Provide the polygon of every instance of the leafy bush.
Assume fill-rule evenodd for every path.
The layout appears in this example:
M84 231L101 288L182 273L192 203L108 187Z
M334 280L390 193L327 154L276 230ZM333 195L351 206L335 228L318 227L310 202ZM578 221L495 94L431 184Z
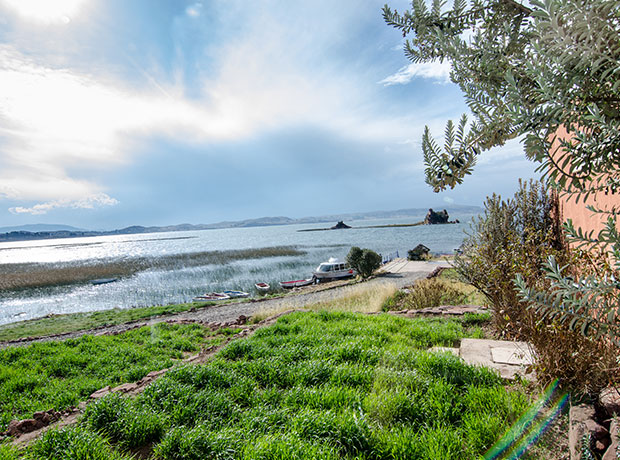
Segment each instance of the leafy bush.
M522 302L514 282L518 275L528 285L543 291L549 289L549 281L541 267L550 255L561 265L583 266L582 256L567 246L559 219L559 204L556 196L541 183L532 181L525 183L520 181L520 186L514 197L505 201L495 195L487 199L483 216L474 221L471 234L462 245L463 253L455 257L455 266L459 275L483 292L488 299L493 312L492 321L501 334L508 337L526 340L533 344L538 356L537 370L540 378L551 380L558 377L587 391L605 383L606 370L614 367L613 354L609 344L584 338L576 332L570 331L568 325L549 318L543 318L526 303Z
M361 249L358 247L352 247L346 258L348 265L355 269L362 278L367 278L371 276L373 272L379 268L382 260L380 255L369 249Z
M455 266L458 274L485 294L494 313L493 318L494 324L501 333L509 337L524 338L529 335L526 331L535 326L535 320L520 301L513 281L518 272L531 283L541 283L543 278L540 267L548 255L555 255L557 259L566 262L570 257L557 216L559 215L559 205L557 197L551 195L546 187L539 182L530 181L529 184L520 181L519 189L513 198L504 201L500 196L494 195L486 200L484 214L472 223L472 234L463 242L461 254L455 256Z

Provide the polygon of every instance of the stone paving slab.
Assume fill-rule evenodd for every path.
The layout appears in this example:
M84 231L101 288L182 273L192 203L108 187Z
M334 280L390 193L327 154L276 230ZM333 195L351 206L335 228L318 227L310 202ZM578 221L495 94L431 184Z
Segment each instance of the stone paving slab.
M518 375L528 380L535 380L535 375L532 373L526 373L527 367L533 363L532 347L526 342L517 342L483 339L462 339L460 349L460 357L468 364L485 366L497 370L503 378L511 380L515 379Z

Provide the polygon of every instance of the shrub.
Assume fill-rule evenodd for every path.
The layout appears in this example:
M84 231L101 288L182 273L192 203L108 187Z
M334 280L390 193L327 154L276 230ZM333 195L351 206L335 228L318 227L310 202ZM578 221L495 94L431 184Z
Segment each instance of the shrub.
M549 289L549 282L541 268L548 256L553 256L561 266L569 264L574 267L584 266L578 253L568 248L561 228L558 199L549 189L539 182L531 181L527 183L520 181L520 186L514 197L505 201L495 195L486 199L484 215L472 223L472 233L463 244L463 253L455 257L455 266L459 275L476 287L488 298L493 313L492 320L495 326L502 335L531 342L538 353L537 374L543 381L558 377L566 383L570 383L588 391L606 383L606 370L614 367L612 348L603 342L583 338L576 332L570 331L568 325L548 318L544 319L519 298L514 281L519 273L527 285L542 290Z
M348 264L357 271L362 278L367 278L371 276L374 271L380 267L382 259L380 255L369 249L361 249L357 247L352 247L346 259Z
M466 301L467 295L444 281L434 278L430 279L424 279L419 281L415 284L414 288L405 299L405 306L410 309L419 309L436 307L442 305L457 305L462 304Z

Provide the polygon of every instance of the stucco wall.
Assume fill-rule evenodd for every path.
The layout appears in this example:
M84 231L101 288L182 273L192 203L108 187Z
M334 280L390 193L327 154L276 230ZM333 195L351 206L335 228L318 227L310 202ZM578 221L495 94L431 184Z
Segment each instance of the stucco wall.
M598 209L609 210L613 207L620 209L620 194L606 194L602 192L588 198L585 203L581 198L577 204L574 197L560 197L560 201L562 209L562 216L564 220L572 219L576 228L581 228L587 232L594 230L595 234L603 228L608 216L604 214L594 213L587 209L586 205L591 205ZM557 133L559 138L567 138L569 135L565 128L560 128ZM554 142L552 149L553 152L557 151L560 143L559 139Z

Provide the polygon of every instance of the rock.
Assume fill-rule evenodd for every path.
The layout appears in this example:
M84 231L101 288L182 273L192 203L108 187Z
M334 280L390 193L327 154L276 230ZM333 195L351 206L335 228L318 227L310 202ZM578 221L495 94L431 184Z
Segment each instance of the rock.
M111 392L116 392L127 393L136 390L139 386L135 383L126 383L118 386L112 389Z
M338 229L348 229L352 228L343 222L344 221L340 221L334 226L330 227L331 230Z
M91 394L90 397L92 399L99 399L105 396L109 393L110 393L111 387L107 386Z
M44 427L44 425L40 420L31 419L19 420L21 421L14 420L9 423L6 433L11 436L16 436L25 433L29 433L36 430Z
M581 460L581 442L584 435L588 433L586 422L587 420L597 423L592 420L595 415L595 410L593 406L585 404L571 407L569 413L569 440L570 460Z
M599 400L600 404L604 407L610 417L616 414L620 415L620 388L612 387L606 387L599 395Z
M587 419L589 420L585 420L585 424L586 428L591 434L594 439L598 440L602 440L608 438L610 432L604 427L592 419Z
M593 447L595 451L597 451L600 453L605 452L610 443L609 439L607 438L603 440L596 440Z
M619 419L614 419L611 423L610 429L611 439L611 443L602 458L602 460L617 460L618 456L619 443L620 439L619 423Z
M447 212L445 209L442 211L436 212L431 208L428 212L424 220L424 224L427 225L441 224L445 224L449 222L449 217Z

